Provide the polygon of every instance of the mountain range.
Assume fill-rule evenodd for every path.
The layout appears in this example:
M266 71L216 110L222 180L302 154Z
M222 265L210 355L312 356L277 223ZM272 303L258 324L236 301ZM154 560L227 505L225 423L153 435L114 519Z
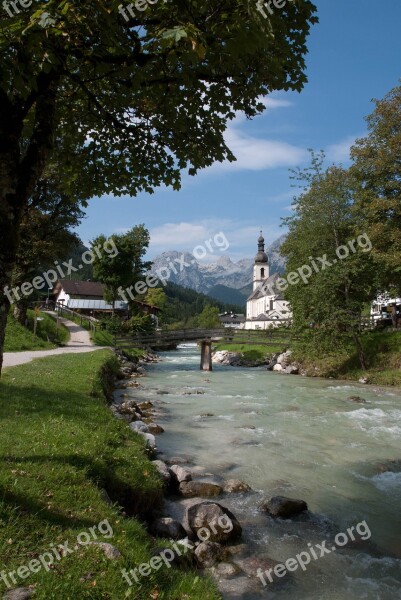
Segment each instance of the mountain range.
M169 281L184 287L206 294L223 302L243 305L252 288L252 275L254 260L246 257L234 263L227 255L221 256L215 263L203 263L195 259L193 255L187 252L180 252L172 250L164 252L153 260L152 272L156 273L161 269L166 269L170 271ZM270 269L270 274L278 272L282 274L285 270L285 260L280 254L280 248L286 237L285 233L265 249L269 257Z

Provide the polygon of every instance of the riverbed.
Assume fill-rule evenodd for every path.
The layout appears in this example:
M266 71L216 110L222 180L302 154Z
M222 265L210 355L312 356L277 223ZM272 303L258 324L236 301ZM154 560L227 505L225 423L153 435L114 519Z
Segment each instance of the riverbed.
M199 371L199 349L188 344L175 352L161 353L161 362L150 367L139 395L141 399L150 399L163 410L164 416L159 422L165 429L165 433L157 437L158 448L166 456L180 456L224 479L241 479L252 487L254 493L225 496L218 500L231 509L244 527L244 539L257 555L269 557L281 563L323 541L332 549L334 535L365 521L371 536L363 541L356 533L356 539L310 563L305 570L298 569L278 587L260 586L252 597L285 600L346 600L351 599L392 600L401 598L401 400L399 390L383 389L332 380L322 380L276 374L264 370L217 366L212 373ZM265 498L278 495L303 499L308 503L309 513L290 521L273 520L259 510L259 504ZM366 404L356 404L349 396L359 396L366 400Z

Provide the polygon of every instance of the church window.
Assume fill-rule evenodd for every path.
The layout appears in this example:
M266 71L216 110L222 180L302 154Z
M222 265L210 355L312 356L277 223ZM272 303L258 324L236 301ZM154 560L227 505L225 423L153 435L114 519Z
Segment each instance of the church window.
M261 277L263 278L265 275L265 270L263 267L261 270Z
M274 308L274 302L272 298L270 301L270 310L273 310Z

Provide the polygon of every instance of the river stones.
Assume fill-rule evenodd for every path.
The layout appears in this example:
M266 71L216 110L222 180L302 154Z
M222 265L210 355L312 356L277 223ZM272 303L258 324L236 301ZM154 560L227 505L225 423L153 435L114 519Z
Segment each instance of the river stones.
M149 432L155 435L156 434L160 434L164 432L164 428L161 426L157 424L153 423L149 423L148 426L148 428Z
M197 481L183 481L179 486L179 493L185 497L215 497L221 495L224 489L219 485L214 483L209 482Z
M147 433L149 432L149 428L147 424L140 420L141 421L135 421L130 423L129 426L133 431L138 433L139 432Z
M154 535L171 539L176 540L180 540L186 537L187 534L181 523L173 519L168 517L164 517L155 520L151 527L151 531Z
M245 483L239 480L233 479L231 479L226 482L223 489L225 493L238 493L247 492L251 491L251 487Z
M349 399L347 400L357 403L362 404L366 404L367 402L365 399L359 396L351 396L347 398Z
M242 533L241 525L231 511L217 502L205 501L188 506L186 517L188 524L193 533L200 539L204 539L207 535L207 541L222 543L227 543L235 541L241 537Z
M178 484L180 484L184 482L189 482L193 479L192 478L191 472L187 469L179 465L175 464L170 467L170 469L171 473L172 471L173 477Z
M34 589L29 588L25 587L22 587L18 588L12 589L6 592L3 597L3 600L27 600L33 597L34 591Z
M151 462L155 465L155 466L161 478L166 486L170 484L172 477L172 475L170 470L164 462L160 460L155 460Z
M214 566L217 562L223 558L224 554L224 548L218 543L209 541L205 541L198 545L195 551L195 556L198 566L202 568L209 568Z
M262 509L274 518L280 518L285 519L290 518L308 510L306 502L302 500L289 498L281 496L276 496L264 501L261 506Z

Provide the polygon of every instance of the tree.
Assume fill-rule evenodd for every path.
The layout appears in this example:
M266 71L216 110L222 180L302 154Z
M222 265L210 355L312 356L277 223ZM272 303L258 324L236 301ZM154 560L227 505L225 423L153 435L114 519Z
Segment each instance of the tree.
M351 150L351 155L354 161L351 171L358 183L358 191L356 199L360 213L363 218L363 224L373 244L373 253L380 267L381 285L383 290L395 288L396 293L401 293L401 265L400 261L401 245L401 85L389 92L382 101L375 100L376 108L367 119L369 132L368 136L357 141Z
M167 302L167 296L165 292L162 288L149 288L145 297L143 301L150 305L155 306L163 310Z
M197 318L198 327L207 329L211 329L218 328L220 325L219 312L218 308L210 305L207 305L202 312Z
M293 285L288 285L285 294L292 307L294 327L303 332L307 346L315 352L332 350L353 341L356 347L362 368L367 368L359 338L361 314L366 303L373 299L377 288L376 267L370 253L371 246L360 226L360 219L354 204L355 183L349 173L341 168L333 166L323 171L324 154L318 155L312 154L312 168L295 172L295 178L304 183L304 189L300 196L293 201L294 215L284 220L289 229L289 234L282 247L282 253L287 259L287 272L298 272L297 278L289 277L288 282L294 281Z
M113 313L116 300L132 299L135 285L151 267L151 262L143 260L149 244L149 232L142 224L134 227L124 234L119 235L115 234L108 239L102 234L90 242L93 254L93 271L95 279L106 285L105 299L113 304ZM107 244L114 245L114 252L96 252L95 248L102 249ZM127 292L127 288L131 289Z
M150 193L161 184L180 188L180 171L187 168L191 175L216 161L235 160L222 137L228 122L239 111L252 118L265 108L259 98L275 90L301 90L305 82L306 41L311 25L316 22L316 7L308 0L289 2L266 19L246 0L223 0L150 2L145 10L136 10L127 23L120 0L86 0L82 2L49 0L26 8L17 2L14 13L7 2L2 5L7 13L0 24L0 56L2 68L0 75L0 201L0 290L10 283L20 240L20 225L24 209L34 193L44 169L56 152L63 179L63 191L72 198L88 199L106 193L137 195L142 189ZM3 295L0 299L0 367L9 302Z
M71 202L70 198L59 191L57 174L53 173L40 181L33 195L23 213L21 223L21 236L24 241L20 246L17 255L12 281L13 287L20 286L25 282L30 281L41 272L49 268L55 268L54 260L61 261L69 257L69 253L80 244L80 240L71 230L79 224L84 215L78 202ZM23 297L20 301L15 304L14 314L21 324L25 324L28 301L28 297Z

